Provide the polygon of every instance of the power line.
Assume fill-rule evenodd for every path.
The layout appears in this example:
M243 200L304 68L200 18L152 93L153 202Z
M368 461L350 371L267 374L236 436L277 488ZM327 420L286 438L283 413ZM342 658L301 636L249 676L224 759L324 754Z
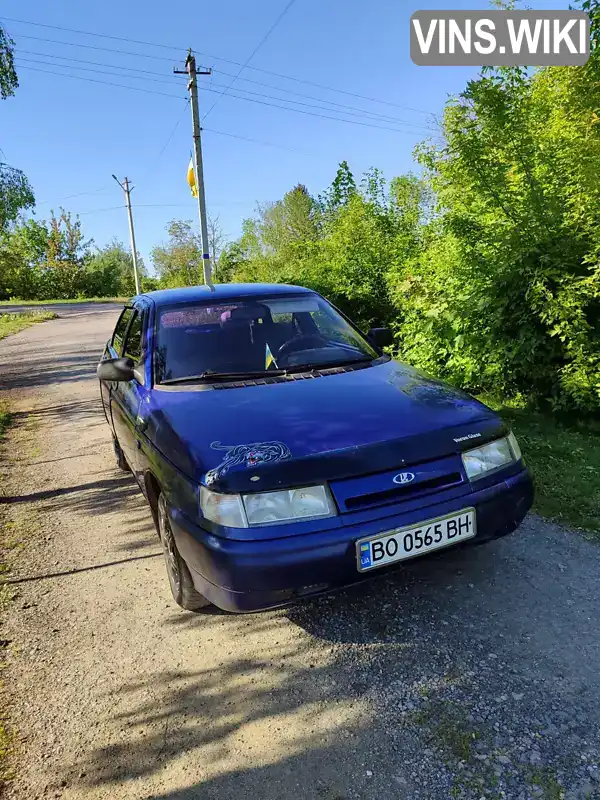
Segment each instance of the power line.
M52 53L43 53L20 49L15 55L20 59L22 54L37 56L47 58L57 59L63 61L80 63L94 66L105 67L130 71L154 76L165 77L165 73L151 70L147 70L121 65L75 58L63 56ZM120 51L110 50L113 52L122 52ZM171 79L170 83L174 83Z
M160 151L154 166L155 169L157 165L168 146L176 132L178 128L181 123L189 105L190 100L188 98L181 114L178 118L175 125L171 131L165 143Z
M95 190L78 193L67 196L50 201L36 201L36 206L47 204L55 203L74 198L80 197L86 195L90 195L100 193L106 191L111 187L105 186Z
M305 150L292 148L280 144L262 140L247 136L219 130L203 127L203 131L215 134L263 145L280 149L290 152L297 153L314 157L322 157L317 154Z
M82 71L130 79L151 81L150 82L166 83L172 86L176 86L173 81L166 78L156 78L137 75L129 75L95 68L79 66L74 64L58 64L54 62L37 59L32 59L25 57L17 56L18 64L40 64L65 69L76 69Z
M106 207L108 208L95 209L87 211L81 212L77 212L78 216L86 215L95 213L99 213L109 211L126 208L126 205L118 205L120 206Z
M371 123L354 120L345 119L338 117L330 116L306 110L300 109L290 108L286 106L276 104L253 98L240 96L235 94L229 96L230 97L267 106L321 118L326 119L383 130L392 131L396 133L416 133L413 131L403 130L399 128L393 128L388 126L376 125ZM207 87L202 87L201 91L214 91ZM283 100L282 102L295 102L293 101L287 101Z
M162 83L172 83L170 80L136 75L124 75L111 71L68 64L64 65L42 60L19 57L19 62L39 64L64 69L73 69L100 74L138 80L145 80ZM364 119L365 114L359 110L353 111L339 111L320 105L275 96L241 88L233 90L264 99L293 104L313 109L328 111L332 113L343 114ZM405 120L390 118L390 123L430 131L434 131L429 126L425 126ZM347 120L342 117L330 117L344 122L353 122L353 120ZM202 91L216 92L212 87L202 87ZM221 89L225 85L215 83L211 85ZM238 99L251 99L237 95L230 95ZM299 109L280 106L292 111L299 111ZM225 89L231 89L231 83ZM67 75L69 73L60 73Z
M58 44L65 46L75 47L113 53L122 55L133 56L137 58L144 58L163 61L167 61L172 64L174 59L163 56L158 56L154 54L140 53L119 49L93 45L89 44L65 41L42 37L38 37L24 34L18 34L19 37L36 41L40 41L45 43Z
M73 75L68 73L64 73L28 66L21 65L21 68L27 70L33 71L81 80L132 90L171 98L180 100L184 99L180 95L170 94L153 90L146 89L141 87L137 87L129 86L92 78L85 76Z
M23 66L22 69L30 70L48 74L71 78L98 83L110 86L138 91L143 91L152 94L156 94L177 99L181 99L176 96L135 87L128 86L82 76L70 75L66 73L60 73L33 67ZM286 147L282 145L228 132L205 128L206 131L209 132L267 146L274 147L309 156L320 157L316 154L301 150ZM388 129L401 133L407 133L407 131L401 131L397 129ZM311 113L309 112L299 112L302 113ZM345 121L340 119L336 121ZM353 122L348 119L347 122Z
M296 0L287 0L289 1L257 45L233 78L230 83L213 103L204 116L206 120L210 114L214 109L221 99L229 90L233 85L244 69L254 57L267 40L294 3Z
M371 111L364 110L357 107L322 98L317 97L292 90L279 87L271 84L255 80L244 76L239 78L240 80L267 88L273 89L307 99L309 99L328 104L328 105L359 112L373 118L378 118L384 121L396 122L401 121L397 118ZM219 68L213 71L222 75L232 76L232 74Z
M366 116L374 119L392 123L398 123L421 127L419 124L375 112L367 111L348 105L283 88L271 84L243 77L240 80L271 89L340 108L346 110L354 112L362 117ZM98 67L106 67L149 75L162 77L164 82L173 83L164 79L164 73L103 62L98 62L46 53L40 53L35 51L21 50L20 53L48 58L57 59L63 61L80 63ZM235 78L235 74L220 70L215 70L220 74ZM34 59L23 59L19 53L18 57L25 61L36 63ZM251 90L242 88L237 90L252 94ZM64 66L48 62L36 62L40 63L47 63L52 66ZM327 108L327 106L319 106L324 110L337 110ZM288 100L286 98L274 98L270 99ZM258 96L270 97L257 93ZM224 84L213 84L221 87ZM73 68L85 69L77 67Z
M344 114L348 116L358 116L364 119L364 113L358 110L354 111L336 111L336 109L330 109L324 106L311 104L296 100L289 99L244 89L235 88L234 91L243 93L266 99L275 100L281 102L294 104L314 109L319 109L333 113ZM406 120L392 119L392 123L429 130L433 130L427 126L423 126ZM203 87L202 91L213 91L210 87ZM338 118L342 121L352 122L352 120L344 120L342 116ZM219 87L221 84L216 83L212 85ZM287 110L300 110L291 108ZM251 98L239 98L237 99L249 99ZM205 120L207 115L204 115Z
M298 103L298 101L288 100L281 98L276 98L280 103L273 103L251 97L245 97L238 94L229 94L232 98L280 109L320 118L382 130L386 130L397 133L412 134L421 132L383 125L379 125L368 122L327 115L308 110L281 105L283 103ZM33 70L38 72L93 82L106 85L168 97L175 99L181 99L177 95L110 82L85 76L75 75L69 73L43 69L26 65L18 65L23 69ZM206 87L202 87L200 91L218 93L217 90ZM104 74L112 75L116 73L105 72ZM94 72L103 74L99 69ZM411 127L422 127L412 125L408 123ZM118 76L122 77L136 77L134 76ZM265 94L260 97L270 97ZM59 65L49 64L54 67Z
M200 53L207 58L260 72L266 74L275 76L285 80L293 81L318 88L326 91L335 92L361 99L370 102L383 104L427 115L431 112L380 99L298 78L280 73L274 71L243 64L237 61L205 53ZM177 47L161 43L145 41L88 31L84 31L42 23L8 17L2 17L6 20L16 23L41 27L73 33L80 35L90 36L146 46L161 48L173 51L187 48ZM44 41L48 41L65 45L108 50L106 48L80 43L64 42L21 34L25 38L29 38ZM126 54L159 59L164 61L165 57L139 53L125 53L125 51L111 51Z

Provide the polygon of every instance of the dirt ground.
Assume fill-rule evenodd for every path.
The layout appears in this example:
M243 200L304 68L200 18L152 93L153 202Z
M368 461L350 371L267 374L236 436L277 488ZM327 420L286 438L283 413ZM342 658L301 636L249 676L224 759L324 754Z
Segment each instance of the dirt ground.
M330 597L283 610L248 616L184 613L172 602L150 514L132 479L115 470L109 432L100 407L95 366L118 313L114 306L87 307L3 340L0 355L0 385L16 409L15 423L5 444L0 484L0 500L6 535L24 543L10 552L10 588L14 593L0 631L8 661L4 676L17 743L17 777L7 791L9 798L204 800L313 798L320 800L421 798L429 800L456 798L600 798L600 591L600 547L585 538L531 516L514 536L484 547L444 553L436 558L412 562L394 575Z

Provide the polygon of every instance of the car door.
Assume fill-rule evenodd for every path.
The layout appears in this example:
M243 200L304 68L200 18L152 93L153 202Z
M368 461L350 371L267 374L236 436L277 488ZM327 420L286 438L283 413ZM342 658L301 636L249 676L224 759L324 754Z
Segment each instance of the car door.
M110 405L115 434L129 466L136 475L139 470L139 443L138 418L141 405L145 403L149 388L145 386L144 353L144 337L148 315L146 307L140 304L132 309L132 313L124 338L121 355L132 359L136 366L134 380L115 383L110 395Z
M106 345L103 355L103 359L107 359L119 357L122 355L126 332L133 315L134 309L129 306L123 309L120 315L112 335ZM110 397L112 390L117 386L116 382L100 381L101 398L104 412L109 426L114 430L110 407Z

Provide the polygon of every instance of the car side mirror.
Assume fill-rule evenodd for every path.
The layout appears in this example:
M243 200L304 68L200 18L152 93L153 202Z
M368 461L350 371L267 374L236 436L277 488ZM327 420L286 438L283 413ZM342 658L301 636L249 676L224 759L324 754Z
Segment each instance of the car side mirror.
M380 327L378 328L371 328L368 333L368 337L374 344L380 348L387 346L392 345L394 341L392 331L387 328Z
M124 357L101 360L97 368L97 377L103 381L131 381L134 377L134 369L135 365L132 359Z

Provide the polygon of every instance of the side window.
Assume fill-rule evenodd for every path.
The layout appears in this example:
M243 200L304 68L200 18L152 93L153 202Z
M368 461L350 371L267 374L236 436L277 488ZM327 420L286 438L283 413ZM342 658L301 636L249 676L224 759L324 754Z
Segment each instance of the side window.
M113 348L115 349L119 356L121 356L123 352L123 342L127 327L131 319L133 312L133 308L126 308L122 313L116 326L113 335L111 343Z
M136 310L135 315L129 329L126 340L124 354L136 363L140 362L142 355L142 340L144 325L144 312L141 310Z

